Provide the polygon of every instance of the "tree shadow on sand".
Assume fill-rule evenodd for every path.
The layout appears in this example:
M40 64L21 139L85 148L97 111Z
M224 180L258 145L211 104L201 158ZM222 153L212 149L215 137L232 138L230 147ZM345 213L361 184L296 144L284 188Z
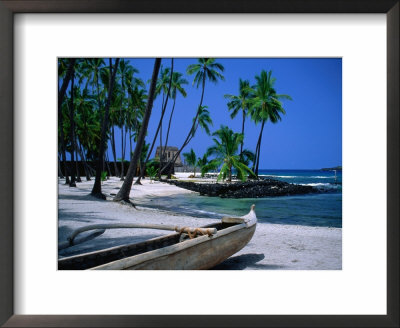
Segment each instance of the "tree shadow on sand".
M256 254L253 253L249 254L244 254L237 256L231 257L210 270L243 270L247 268L252 269L275 270L282 269L285 267L277 265L260 264L256 263L259 262L265 258L265 254Z
M79 194L69 194L67 195L63 194L59 194L58 197L59 200L67 200L86 201L90 201L105 202L105 200L98 198L86 193L83 193Z
M70 221L88 223L94 224L95 223L100 223L99 220L101 220L105 222L111 222L109 219L101 217L102 213L100 212L91 211L83 212L72 212L66 211L62 209L58 209L58 219L59 225L62 225L66 221Z

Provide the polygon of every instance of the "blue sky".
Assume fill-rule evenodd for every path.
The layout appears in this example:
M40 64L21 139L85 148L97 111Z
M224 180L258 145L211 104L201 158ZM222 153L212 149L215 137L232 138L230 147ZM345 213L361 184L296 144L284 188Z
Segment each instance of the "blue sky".
M338 58L282 58L278 59L252 58L241 59L237 58L224 58L216 60L225 67L224 75L225 80L214 84L207 81L203 104L208 106L213 121L212 132L218 129L222 124L227 125L237 133L241 130L241 115L231 120L224 94L238 94L240 78L249 80L251 84L255 82L255 77L263 70L272 70L272 76L276 78L275 87L278 93L289 95L294 99L282 101L287 114L276 124L267 121L263 135L260 168L271 169L314 169L342 165L342 61ZM189 83L185 88L187 92L187 98L178 95L168 145L180 147L189 130L200 100L201 90L192 85L193 77L186 75L186 69L189 64L196 63L197 59L178 58L174 60L174 70L184 74ZM202 156L206 150L212 143L212 138L199 130L194 138L184 151L194 149L198 157ZM151 77L155 59L130 59L131 64L140 71L137 76L147 82ZM248 117L245 126L245 147L254 151L260 130L260 125L255 125ZM146 142L152 141L161 114L161 95L155 100L149 127ZM163 137L167 128L167 123L172 104L170 99L164 121ZM121 157L120 135L118 130L116 137L117 157ZM169 67L172 59L162 58L162 67ZM109 146L109 159L113 157ZM127 143L127 160L129 152Z

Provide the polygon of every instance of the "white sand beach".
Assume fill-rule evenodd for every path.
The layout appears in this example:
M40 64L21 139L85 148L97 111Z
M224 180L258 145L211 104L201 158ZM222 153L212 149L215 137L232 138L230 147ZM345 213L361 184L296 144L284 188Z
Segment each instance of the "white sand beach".
M263 223L259 222L254 236L248 245L221 264L214 268L218 270L277 270L340 270L342 266L342 228L314 227ZM137 206L138 209L112 201L113 195L117 193L122 183L116 176L102 183L103 193L107 195L107 201L99 200L89 195L95 180L78 183L76 189L64 184L64 179L59 179L59 203L58 207L59 221L58 238L59 242L65 242L71 231L79 227L97 223L150 223L197 227L212 223L214 219L192 217L168 211L151 208L151 199L155 197L194 192L161 182L155 182L151 183L148 179L142 180L143 185L133 185L130 196L133 200L141 198L142 202L148 202L148 207ZM59 257L67 256L76 254L144 240L171 233L167 231L144 229L113 229L87 242L59 251ZM178 173L177 178L186 178L191 173Z

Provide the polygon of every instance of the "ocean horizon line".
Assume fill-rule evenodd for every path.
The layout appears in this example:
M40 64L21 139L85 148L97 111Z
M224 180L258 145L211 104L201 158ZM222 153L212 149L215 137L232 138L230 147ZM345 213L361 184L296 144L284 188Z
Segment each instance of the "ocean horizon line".
M295 171L293 170L302 171L318 171L326 169L327 168L305 168L307 169L301 168L259 168L259 172L260 170L273 171L279 171L277 170L284 171ZM333 171L333 168L332 169Z

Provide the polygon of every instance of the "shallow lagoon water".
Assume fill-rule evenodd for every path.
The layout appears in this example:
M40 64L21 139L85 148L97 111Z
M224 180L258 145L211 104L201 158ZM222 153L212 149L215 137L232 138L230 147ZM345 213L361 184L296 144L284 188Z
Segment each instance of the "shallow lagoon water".
M240 216L246 214L252 204L256 204L256 211L259 222L281 224L342 228L342 197L341 172L337 172L336 183L335 182L334 172L329 171L297 170L260 170L261 175L292 183L311 184L330 192L315 194L277 197L235 199L204 196L200 196L196 193L170 196L139 200L137 205L156 207L162 209L174 211L187 215L201 217L219 218L228 215Z

